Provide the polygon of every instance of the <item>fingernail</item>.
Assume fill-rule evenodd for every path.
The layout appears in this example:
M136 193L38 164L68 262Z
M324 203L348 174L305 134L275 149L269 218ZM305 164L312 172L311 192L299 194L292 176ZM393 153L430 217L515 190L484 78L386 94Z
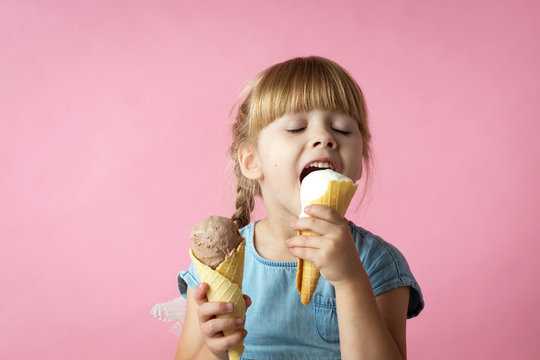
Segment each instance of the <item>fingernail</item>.
M236 324L240 325L241 324L243 323L244 319L243 318L240 318L236 319Z
M227 304L227 310L228 312L232 312L233 310L233 305L234 304L231 303Z

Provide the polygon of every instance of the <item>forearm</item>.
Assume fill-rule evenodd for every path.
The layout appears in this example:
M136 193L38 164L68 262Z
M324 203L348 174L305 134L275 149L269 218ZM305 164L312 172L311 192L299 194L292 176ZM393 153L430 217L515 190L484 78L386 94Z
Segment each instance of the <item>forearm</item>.
M356 279L335 285L337 314L339 327L340 348L342 359L399 360L403 359L395 342L381 317L365 270L361 268Z

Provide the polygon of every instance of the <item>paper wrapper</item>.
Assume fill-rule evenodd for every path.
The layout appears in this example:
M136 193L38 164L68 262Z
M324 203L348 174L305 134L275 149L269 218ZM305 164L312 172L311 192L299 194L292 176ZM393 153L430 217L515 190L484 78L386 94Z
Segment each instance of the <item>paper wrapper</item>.
M194 255L191 249L189 251L191 259L194 264L201 283L205 282L209 284L209 288L207 294L208 301L226 302L230 302L234 304L234 309L232 313L218 315L217 318L245 318L246 308L246 304L242 292L242 285L245 245L245 241L242 241L238 246L231 256L226 257L216 268L215 270L198 260ZM242 343L229 350L228 354L230 360L240 360L244 347ZM238 330L224 331L225 336L232 334Z
M319 198L309 201L304 206L315 204L328 206L336 210L343 217L358 186L358 185L350 181L339 181L331 180L325 193ZM312 261L297 258L296 288L299 294L301 303L305 305L310 303L312 296L315 291L320 275L319 270ZM308 236L318 236L319 234L306 230L297 230L297 235Z

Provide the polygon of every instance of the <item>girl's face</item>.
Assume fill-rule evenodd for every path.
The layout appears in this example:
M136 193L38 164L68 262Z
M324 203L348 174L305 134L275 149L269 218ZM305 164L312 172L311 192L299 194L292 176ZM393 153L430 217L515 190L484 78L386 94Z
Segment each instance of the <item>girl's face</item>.
M337 171L356 181L360 178L362 170L361 166L362 140L360 131L356 120L342 113L314 110L308 113L289 113L275 120L262 129L259 135L257 146L258 160L262 175L259 181L263 197L267 206L285 207L287 211L298 217L300 210L300 175L305 165L314 160L327 157L333 160L337 167Z

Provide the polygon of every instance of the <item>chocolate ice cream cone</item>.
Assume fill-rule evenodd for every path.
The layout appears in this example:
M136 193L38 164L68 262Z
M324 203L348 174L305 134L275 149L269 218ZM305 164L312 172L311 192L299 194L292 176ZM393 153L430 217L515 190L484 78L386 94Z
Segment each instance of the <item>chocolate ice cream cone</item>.
M242 285L244 258L245 241L241 241L235 250L229 255L217 266L215 270L201 262L193 253L190 248L190 256L195 266L196 270L201 282L205 282L209 284L209 288L207 294L208 301L227 302L233 303L233 313L218 315L217 318L245 318L246 308L246 304L242 292ZM242 354L244 348L243 341L239 345L229 350L229 359L239 360ZM238 331L236 330L224 331L225 336Z

